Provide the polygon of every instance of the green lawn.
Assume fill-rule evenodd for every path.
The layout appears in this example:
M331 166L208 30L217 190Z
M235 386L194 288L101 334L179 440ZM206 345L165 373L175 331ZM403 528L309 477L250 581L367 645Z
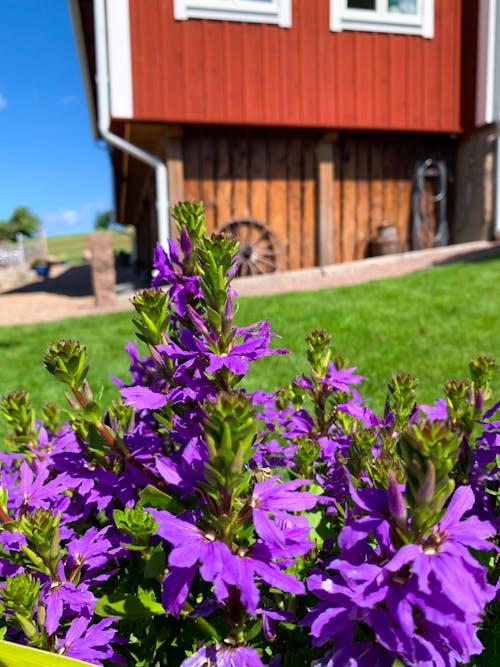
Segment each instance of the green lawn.
M70 263L80 263L85 260L83 259L84 251L90 247L89 234L75 234L52 237L47 237L48 254L62 260L68 261ZM125 233L116 231L112 231L113 247L116 253L121 250L127 252L131 252L131 236Z
M440 394L445 379L464 377L470 358L477 354L488 354L500 361L499 315L500 311L500 290L497 285L500 274L500 257L483 261L445 265L424 272L355 286L312 292L240 299L239 322L247 324L260 319L269 319L274 330L282 335L274 344L290 349L294 354L263 359L253 365L246 381L247 388L272 389L306 368L303 341L308 330L321 327L331 331L335 352L344 353L367 379L361 390L364 396L371 396L375 407L381 409L388 380L395 372L407 372L419 377L420 399L428 403ZM0 328L0 348L2 363L0 375L0 395L19 388L28 388L37 407L48 401L63 402L64 387L44 370L42 362L43 352L49 343L60 338L77 338L87 345L91 367L89 378L92 388L99 389L103 384L105 401L117 395L117 390L108 379L110 374L127 378L127 357L123 350L124 343L134 337L129 312L115 314L99 315L58 322ZM494 383L495 397L500 399L500 374L497 370Z

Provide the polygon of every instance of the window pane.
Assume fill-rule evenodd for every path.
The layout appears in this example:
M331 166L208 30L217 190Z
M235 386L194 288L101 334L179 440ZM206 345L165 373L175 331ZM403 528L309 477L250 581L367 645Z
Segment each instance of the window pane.
M376 0L348 0L347 5L348 9L355 9L370 10L374 11L376 8Z
M416 15L417 11L416 0L389 0L389 11L391 12L405 14Z

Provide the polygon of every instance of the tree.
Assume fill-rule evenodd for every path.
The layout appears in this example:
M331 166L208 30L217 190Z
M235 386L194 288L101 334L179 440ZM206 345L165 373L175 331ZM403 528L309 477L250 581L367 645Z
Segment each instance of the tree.
M109 230L118 224L113 219L113 211L109 210L97 214L95 219L94 226L95 230Z
M41 223L38 217L28 208L24 206L19 206L12 213L8 221L0 222L0 240L16 241L19 234L29 237L36 235L40 228Z

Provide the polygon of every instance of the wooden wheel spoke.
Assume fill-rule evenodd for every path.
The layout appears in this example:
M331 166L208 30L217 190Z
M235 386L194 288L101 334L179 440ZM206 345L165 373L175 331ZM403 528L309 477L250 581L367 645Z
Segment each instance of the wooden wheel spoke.
M275 268L275 263L261 256L258 256L256 260L256 262L263 264L269 267L274 270Z
M228 233L240 244L237 263L238 268L237 274L241 276L250 276L277 271L280 247L271 229L257 220L249 219L241 220L234 220L221 227L218 231Z

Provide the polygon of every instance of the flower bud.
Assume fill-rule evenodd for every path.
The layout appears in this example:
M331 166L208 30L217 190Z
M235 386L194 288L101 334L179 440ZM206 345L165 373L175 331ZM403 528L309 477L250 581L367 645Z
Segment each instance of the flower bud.
M394 519L399 528L406 527L407 511L403 495L393 471L391 469L389 477L389 484L387 492L389 512Z
M435 468L431 460L427 460L427 468L424 476L417 491L415 498L418 504L429 504L432 500L434 496L436 479Z
M180 246L185 258L186 259L190 259L192 254L192 243L187 231L185 225L182 225L180 233Z
M88 372L88 368L86 356L86 347L78 341L70 340L60 340L49 347L44 356L44 364L47 370L58 380L72 388L79 389L82 385Z

